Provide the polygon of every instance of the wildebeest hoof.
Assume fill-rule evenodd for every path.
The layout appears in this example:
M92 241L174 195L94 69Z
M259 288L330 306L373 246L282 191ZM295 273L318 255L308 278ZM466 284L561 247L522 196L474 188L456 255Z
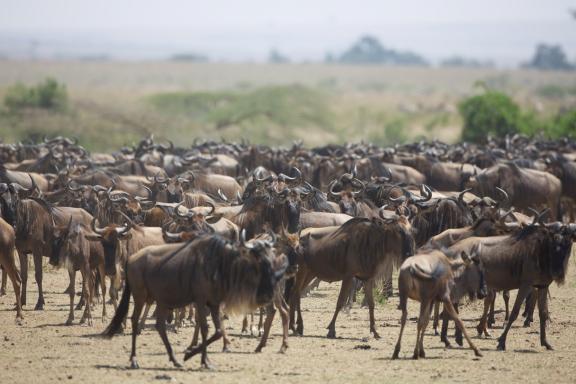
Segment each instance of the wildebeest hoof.
M205 361L201 363L201 367L204 369L209 370L215 370L216 368L210 361L206 359Z
M336 333L334 329L331 329L328 331L327 338L331 338L332 339L336 338Z
M374 330L373 332L372 330L373 336L375 339L379 339L381 338L377 331Z
M222 352L225 353L230 353L231 351L228 345L227 345L223 347Z
M255 353L260 353L262 351L263 345L258 345L256 349L255 348Z
M531 323L532 321L528 319L526 319L523 324L524 329L525 328L529 328L531 325Z
M505 351L506 347L504 342L499 341L497 346L497 350L500 351Z
M20 326L23 325L23 318L21 317L17 317L16 320L16 325Z
M181 365L178 361L174 360L172 362L175 368L182 368L182 363Z
M44 303L39 303L41 302L37 303L34 309L35 310L44 310Z
M280 349L279 352L279 353L283 354L287 351L288 347L288 345L287 344L283 344Z
M189 360L191 358L200 352L200 348L198 347L194 347L196 348L188 349L185 351L184 360L185 361Z
M1 289L0 292L0 297L3 296L5 296L6 295L6 291L3 289Z
M412 358L415 360L418 360L419 358L419 356L416 352L414 353Z
M437 329L434 329L434 335L437 336L439 335L439 333Z
M68 318L66 322L65 321L65 325L70 326L73 324L73 320L75 319L72 318Z
M543 345L541 346L543 346L548 350L554 350L554 349L549 343L545 342L541 344Z
M474 349L475 356L479 357L483 357L482 353L477 349Z
M455 341L461 348L463 345L463 341L462 337L457 337L456 336Z
M425 358L425 352L424 350L420 350L419 357L421 358Z
M131 362L130 367L130 369L139 369L139 366L136 360L134 358Z

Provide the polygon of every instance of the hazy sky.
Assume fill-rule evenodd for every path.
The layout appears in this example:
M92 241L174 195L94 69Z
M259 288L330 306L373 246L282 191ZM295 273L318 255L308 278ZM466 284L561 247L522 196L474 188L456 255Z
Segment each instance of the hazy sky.
M359 36L368 33L375 35L388 47L406 50L413 50L435 60L457 53L482 59L491 58L502 64L514 64L529 57L538 42L561 43L572 58L576 57L576 19L570 17L568 10L576 7L575 0L485 0L479 1L457 0L405 0L401 1L369 0L340 1L334 0L292 0L288 1L262 0L211 0L207 1L177 0L0 0L0 54L30 54L31 39L37 41L36 53L41 56L92 54L106 53L118 58L162 58L176 52L201 52L218 59L263 60L271 48L275 47L297 60L322 58L327 51L340 52Z

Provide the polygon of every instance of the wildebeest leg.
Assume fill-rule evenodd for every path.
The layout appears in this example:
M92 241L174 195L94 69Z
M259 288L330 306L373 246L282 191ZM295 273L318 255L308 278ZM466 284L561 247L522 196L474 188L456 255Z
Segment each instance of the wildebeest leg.
M303 288L307 285L314 279L314 275L304 266L300 268L297 274L290 299L290 328L298 335L303 335L303 322L300 305L301 301L301 293ZM297 311L297 319L295 323L294 319L294 315Z
M221 330L222 334L223 344L222 352L230 352L230 348L231 342L228 337L225 327L224 321L227 320L224 316L222 316L221 321Z
M68 292L70 301L69 315L67 320L65 324L68 325L72 325L74 320L74 309L75 287L75 282L76 272L73 267L68 268L69 278L69 285L66 291Z
M34 310L43 310L45 302L44 299L42 283L43 276L42 265L42 254L38 251L34 251L33 253L35 272L35 279L37 283L39 294L37 303Z
M503 299L505 304L505 320L507 321L509 318L509 304L510 294L508 290L506 290L502 292Z
M284 353L288 347L288 342L287 344L288 336L288 327L289 323L288 312L288 306L286 302L282 296L278 295L279 296L277 301L275 304L276 308L279 310L282 322L283 334L282 343L281 347L279 351L280 353Z
M5 269L2 269L2 283L0 289L0 297L6 295L7 276Z
M460 346L463 346L462 332L461 332L460 328L456 327L455 332L455 339L456 343ZM459 314L459 303L453 303L454 307L457 314Z
M433 327L435 336L438 336L438 332L439 316L439 306L440 306L439 302L435 302L433 306L434 314L433 323Z
M449 316L446 311L442 311L441 315L442 317L441 339L442 342L444 342L446 348L451 348L451 344L449 341L447 334L449 322ZM435 304L439 305L439 301Z
M245 314L242 321L242 326L241 333L244 334L248 333L248 314Z
M86 267L81 268L82 278L82 292L85 304L84 311L83 315L80 321L80 325L86 322L90 326L92 326L91 304L92 282L92 275L90 270L88 266L84 266Z
M430 310L431 302L427 302L422 304L421 305L421 316L419 319L419 326L421 322L421 326L419 344L419 351L418 357L425 358L425 353L423 345L423 341L425 333L429 320L430 314Z
M456 324L456 325L461 331L470 347L474 352L476 356L483 356L473 343L469 337L463 323L459 317L449 297L448 297L443 300L444 306L444 311L447 311L450 316L452 317Z
M538 303L540 326L540 336L541 346L545 346L547 350L553 350L553 347L548 343L546 335L546 322L548 319L548 307L547 303L548 291L548 287L544 287L542 288L538 288L537 292L538 296Z
M476 329L480 337L483 333L487 337L491 337L491 335L487 329L487 320L489 311L492 304L496 295L495 291L490 290L484 300L483 312L478 325Z
M196 307L197 319L200 325L200 330L203 340L201 344L193 348L189 347L185 352L184 360L186 361L198 353L202 351L202 358L201 362L204 367L211 368L211 366L207 358L206 351L208 346L215 341L222 337L221 321L219 307L217 306L211 306L210 310L215 329L215 333L206 341L208 326L206 320L206 305L201 304Z
M257 353L261 352L262 348L265 347L269 334L271 327L276 311L272 302L266 306L266 319L264 323L264 330L260 341L255 351Z
M198 344L198 340L200 329L200 324L201 320L200 319L200 313L198 309L198 303L196 306L195 319L196 317L195 326L195 327L192 340L190 346L187 348L190 350ZM205 317L205 312L204 315Z
M535 288L533 290L528 296L526 300L525 310L523 314L525 318L525 320L523 326L526 327L530 327L531 323L535 320L533 320L533 316L537 301L538 301L538 295Z
M137 329L138 333L140 334L143 329L144 329L146 320L152 304L148 303L146 303L145 307L144 312L140 320L139 325Z
M144 303L138 300L134 300L134 307L132 317L131 319L132 323L132 348L130 358L130 368L134 369L138 369L139 367L136 357L136 342L137 336L140 332L139 322ZM149 306L146 307L149 309Z
M338 298L335 312L331 321L327 328L329 330L327 336L329 338L335 338L336 336L335 325L338 314L345 302L347 296L352 284L353 277L349 277L342 280L340 292ZM369 290L365 289L366 293Z
M407 298L402 298L401 296L400 301L400 305L402 312L401 319L400 330L398 338L392 358L393 359L397 359L401 348L401 341L406 323L408 311L407 310L406 302Z
M28 255L19 251L18 252L20 264L20 271L22 283L21 300L22 306L26 305L27 297L26 299L27 290L28 268Z
M373 335L375 339L379 339L380 337L376 329L374 314L374 306L375 306L373 294L374 286L374 279L370 279L369 281L366 281L364 285L365 289L365 293L369 310L370 331Z
M21 285L22 283L20 275L16 266L12 251L8 253L0 256L4 260L0 260L4 269L2 270L3 276L3 285L5 286L7 282L7 276L11 280L15 295L16 299L16 322L19 326L23 319L22 311L21 296Z
M496 295L493 296L495 297L492 297L489 308L488 316L487 321L487 326L491 328L494 325L495 321L495 301Z
M510 328L513 323L516 319L519 313L522 304L525 299L532 289L532 287L528 286L522 286L518 291L516 299L510 315L509 321L506 323L504 331L498 339L498 343L497 350L505 351L506 345L506 338Z
M191 324L194 323L194 306L195 305L191 304L187 307L189 308L188 319L188 320Z
M105 267L103 263L98 266L98 272L101 277L100 278L100 286L102 293L102 306L103 304L102 313L102 321L103 323L107 322L106 301L105 297L106 293L106 282ZM97 287L96 286L96 291L98 291Z
M177 361L175 357L166 332L166 323L169 313L169 309L157 302L156 309L156 322L155 327L159 334L165 346L170 361L172 362L174 366L180 368L181 364Z
M261 336L263 331L264 311L265 310L264 307L260 307L259 311L259 315L258 332L258 336Z

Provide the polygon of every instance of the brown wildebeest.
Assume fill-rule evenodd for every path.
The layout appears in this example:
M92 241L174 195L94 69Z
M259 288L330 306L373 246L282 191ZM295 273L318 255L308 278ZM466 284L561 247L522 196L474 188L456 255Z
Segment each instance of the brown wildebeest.
M80 271L82 278L82 290L85 306L84 312L79 324L82 324L86 322L92 326L91 299L94 293L94 283L92 271L97 269L100 275L100 282L103 294L105 291L105 269L104 256L103 252L91 252L91 243L86 239L87 229L83 225L73 221L73 217L70 217L68 225L64 227L55 227L55 235L56 239L53 248L54 255L58 263L57 266L65 266L68 272L70 281L67 291L70 297L70 304L69 315L65 325L72 325L74 318L74 309L75 283L76 271ZM102 321L106 322L106 300L103 299Z
M14 230L4 219L0 218L0 265L3 269L3 285L6 280L6 275L9 277L12 283L16 298L16 322L20 325L23 319L21 300L21 279L20 274L15 264L14 254L15 246L15 235Z
M244 242L244 235L239 246L218 236L208 235L183 244L171 244L147 247L130 257L127 264L126 284L119 307L111 323L103 334L111 338L119 329L128 312L131 294L135 303L132 319L132 337L131 368L138 368L136 357L136 341L139 317L145 303L155 301L157 305L156 318L156 327L165 346L171 362L177 367L181 366L177 361L168 340L166 332L166 320L170 309L179 308L192 303L196 303L202 338L201 346L186 349L184 361L201 352L201 362L203 366L210 367L206 349L208 345L222 337L220 310L222 304L228 313L240 312L245 313L247 309L252 310L272 301L276 284L282 277L287 267L286 257L277 257L271 241L252 240ZM215 327L215 333L207 339L208 326L206 321L208 307Z
M546 322L548 318L547 295L549 285L553 282L560 284L564 282L571 253L573 239L576 228L575 224L567 225L557 222L549 224L536 223L528 226L517 233L498 241L483 244L480 256L486 278L486 283L492 292L507 290L518 289L518 293L508 321L502 334L498 340L498 350L506 350L506 338L511 326L518 316L521 305L528 295L536 288L540 322L540 344L550 350L552 346L548 343L546 336ZM486 299L484 305L484 312L478 327L479 332L486 331L486 321L488 309L493 297L489 295Z
M477 262L469 263L470 259L477 259L476 253L469 258L466 253L462 253L462 260L455 261L451 260L443 253L439 251L432 251L431 253L419 254L405 260L400 268L398 282L400 301L399 308L402 312L400 331L392 359L398 358L401 346L401 341L407 318L407 305L408 297L421 303L417 327L416 344L413 356L414 360L425 356L423 340L430 315L431 305L438 300L444 304L444 309L454 320L463 333L468 343L476 356L482 356L470 339L452 303L451 292L457 270L462 269L468 270L471 266L477 275L481 273ZM467 271L461 271L458 273L467 273Z
M338 313L345 303L355 278L365 281L365 289L369 309L370 323L370 331L378 338L374 317L374 302L372 291L375 277L379 276L388 269L388 263L399 264L402 259L414 253L414 243L409 222L406 217L392 214L388 217L384 216L384 211L380 210L379 216L371 219L363 218L355 218L348 221L334 231L316 236L310 234L300 239L300 245L299 268L291 295L290 306L291 328L298 334L303 335L303 322L300 307L300 301L301 291L316 277L326 282L342 281L341 287L334 315L328 327L328 338L336 337L335 324ZM298 312L297 325L294 329L294 311Z

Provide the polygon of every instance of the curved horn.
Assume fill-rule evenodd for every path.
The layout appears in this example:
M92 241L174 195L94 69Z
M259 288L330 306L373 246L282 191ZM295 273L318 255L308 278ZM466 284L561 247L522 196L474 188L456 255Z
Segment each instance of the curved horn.
M253 249L255 245L246 243L246 230L244 229L242 229L240 235L240 245L248 249Z
M332 195L336 196L340 196L343 192L344 191L334 192L334 188L338 183L338 181L334 180L331 184L330 188L329 189L329 193Z
M211 215L215 210L215 205L209 201L207 201L206 200L205 205L212 207L211 208L210 212L208 212L206 216Z
M97 226L96 225L96 218L95 216L92 220L91 224L91 228L93 232L99 234L97 235L101 235L104 233L105 229L106 228L101 228Z
M509 200L509 197L506 191L503 189L499 187L496 187L496 190L501 194L502 198L500 202L505 202Z
M460 192L458 196L458 201L463 204L465 203L463 199L464 195L472 190L471 187Z
M169 232L167 228L169 226L170 222L168 222L162 226L162 232L165 237L171 240L178 241L178 242L182 241L182 236L183 232L175 233Z
M230 201L228 199L225 195L220 188L218 188L217 193L220 198L224 201L226 202Z

